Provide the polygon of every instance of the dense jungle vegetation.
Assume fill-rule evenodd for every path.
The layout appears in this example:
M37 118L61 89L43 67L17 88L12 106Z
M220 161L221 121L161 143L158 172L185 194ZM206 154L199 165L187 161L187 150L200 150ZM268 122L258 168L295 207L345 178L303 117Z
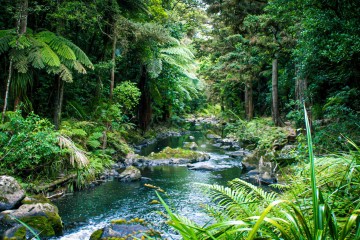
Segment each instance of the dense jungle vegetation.
M0 0L0 106L2 110L0 129L0 174L15 176L30 186L39 181L47 181L76 172L78 188L93 180L118 158L132 151L129 143L137 143L165 127L170 128L189 115L197 117L214 115L226 122L225 132L240 139L245 139L264 148L271 148L271 144L281 132L281 127L291 125L299 130L296 164L291 169L291 178L288 186L278 186L284 193L280 198L287 199L285 210L273 212L273 218L261 214L279 204L279 196L235 180L228 187L210 186L213 191L230 196L237 204L213 192L214 199L223 205L218 209L209 209L216 218L217 224L204 229L170 212L172 225L180 231L185 239L243 239L260 239L261 235L275 239L330 239L354 239L360 235L352 226L360 224L357 214L347 221L349 215L357 213L359 188L360 96L360 2L347 0L127 0ZM308 139L311 131L314 140L306 143L304 115L309 114ZM313 147L320 160L314 162L314 156L306 157ZM265 227L258 231L262 222ZM251 202L243 207L242 202ZM319 178L316 186L315 174Z

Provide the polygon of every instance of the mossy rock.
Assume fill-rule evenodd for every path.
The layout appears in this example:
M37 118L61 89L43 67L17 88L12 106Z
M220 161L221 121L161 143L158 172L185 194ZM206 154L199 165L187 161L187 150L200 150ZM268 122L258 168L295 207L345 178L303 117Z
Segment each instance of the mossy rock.
M25 204L19 207L19 209L13 210L10 212L4 214L3 221L13 225L17 223L16 221L11 219L8 214L10 214L23 222L32 228L37 232L39 232L40 236L45 238L47 237L58 236L62 234L63 228L62 222L60 216L59 216L57 207L49 203L38 203L34 204Z
M152 160L161 159L179 158L188 159L195 159L202 156L202 153L197 152L195 151L178 148L173 148L167 147L158 153L153 153L148 156L148 158Z
M124 219L117 219L111 221L111 225L102 229L96 231L91 235L90 240L123 240L144 239L148 239L154 237L159 238L161 237L160 233L151 228L146 225L148 225L143 219L135 218L128 221Z
M103 229L98 229L100 230L96 230L95 233L94 231L90 237L90 240L100 240L103 233Z
M22 225L18 225L6 230L3 234L3 240L25 240L26 238L27 233L27 229L23 226Z
M38 195L28 196L23 199L21 203L23 204L27 204L44 203L50 203L52 202L43 195L39 194Z

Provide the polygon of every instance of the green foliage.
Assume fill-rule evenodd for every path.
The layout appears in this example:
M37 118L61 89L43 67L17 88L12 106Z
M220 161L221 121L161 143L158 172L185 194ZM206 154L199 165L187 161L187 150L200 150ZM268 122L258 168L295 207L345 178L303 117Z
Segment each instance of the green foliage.
M254 119L251 121L247 122L238 118L236 122L232 123L227 123L225 130L226 134L240 139L246 143L250 144L254 144L260 150L267 150L271 149L275 140L281 143L286 143L287 131L285 128L275 127L269 118L262 118Z
M51 166L53 162L60 160L64 153L60 148L58 144L58 138L59 134L53 130L53 126L47 119L42 119L38 116L32 113L25 118L21 116L21 112L7 112L7 121L1 125L0 159L1 159L0 163L2 174L15 174L18 176L24 177L28 176L30 178L42 173Z
M135 108L138 104L140 99L141 93L135 83L131 83L130 81L125 81L127 82L123 82L116 87L115 86L114 93L114 101L120 104L122 112L126 114L132 113Z

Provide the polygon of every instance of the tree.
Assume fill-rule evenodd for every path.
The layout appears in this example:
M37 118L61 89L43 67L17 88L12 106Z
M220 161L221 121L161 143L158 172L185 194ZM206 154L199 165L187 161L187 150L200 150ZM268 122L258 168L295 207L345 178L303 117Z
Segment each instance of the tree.
M14 70L22 74L30 74L31 69L43 69L48 72L46 73L58 75L61 80L68 82L72 82L73 80L72 69L79 73L85 74L86 70L85 67L92 69L93 65L84 52L78 47L70 41L51 32L47 31L43 31L35 34L30 28L27 33L19 36L12 30L4 30L0 31L0 54L8 52L10 59L13 59ZM58 127L60 118L55 118L55 126ZM58 117L61 113L61 104L58 113ZM25 89L28 86L24 86Z

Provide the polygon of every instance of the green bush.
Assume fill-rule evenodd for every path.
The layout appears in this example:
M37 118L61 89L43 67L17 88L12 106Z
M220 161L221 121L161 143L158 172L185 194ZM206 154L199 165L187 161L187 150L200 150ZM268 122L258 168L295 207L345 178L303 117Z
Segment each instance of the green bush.
M59 157L64 151L59 148L58 141L59 132L54 131L54 126L46 119L42 119L38 116L32 113L31 113L25 118L22 116L20 110L15 112L7 112L7 121L0 125L1 132L0 135L0 170L1 174L8 174L20 176L37 175L42 172L43 172L59 159Z

